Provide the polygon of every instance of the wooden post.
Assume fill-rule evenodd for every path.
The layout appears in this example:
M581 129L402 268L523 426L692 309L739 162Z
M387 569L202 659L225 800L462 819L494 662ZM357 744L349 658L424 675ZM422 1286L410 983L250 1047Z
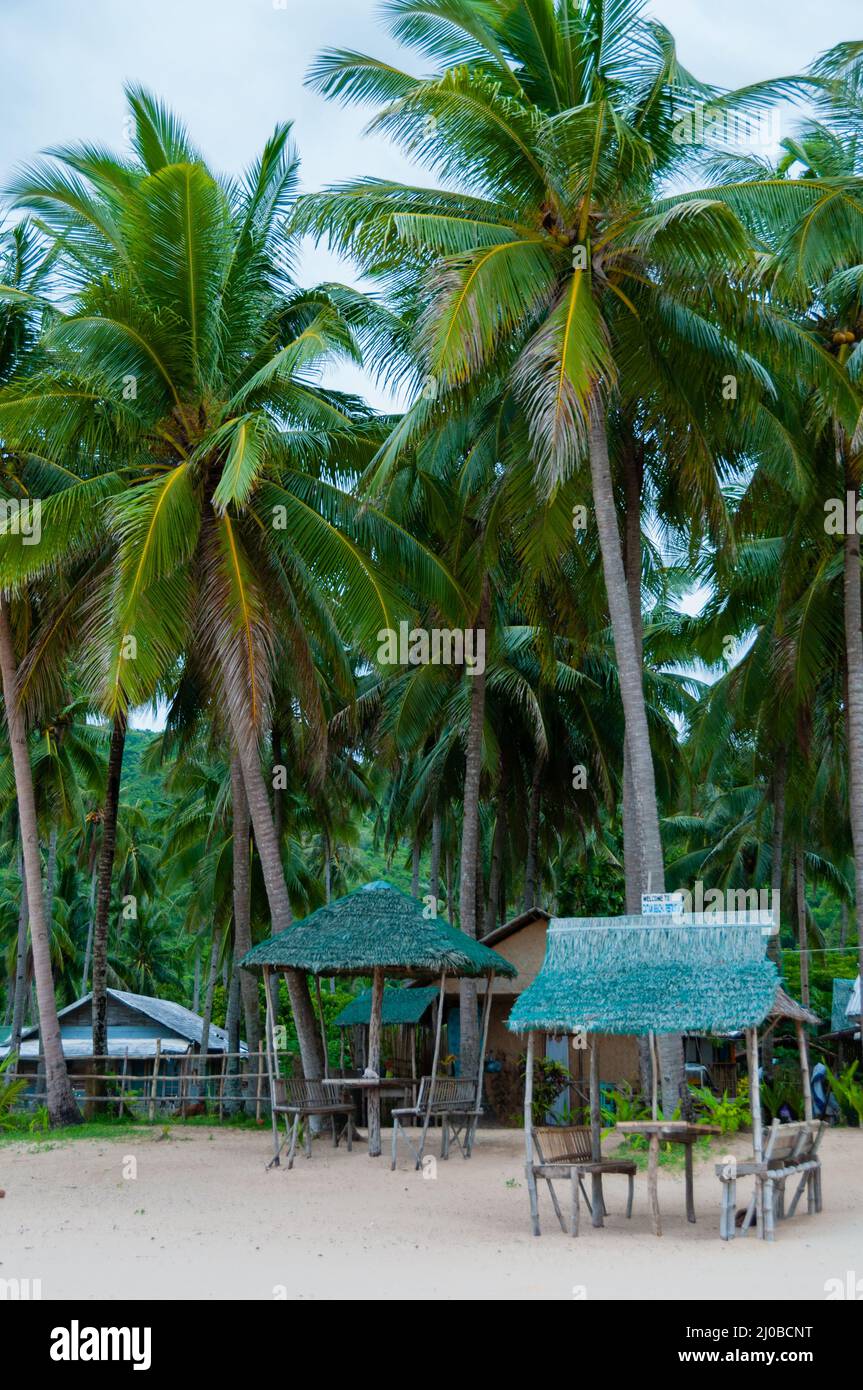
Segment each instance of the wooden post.
M757 1029L751 1028L746 1031L748 1072L750 1084L750 1098L753 1129L753 1152L756 1165L763 1161L763 1130L758 1069L758 1042ZM755 1210L757 1234L761 1237L764 1233L764 1186L761 1175L755 1174Z
M125 1047L120 1086L118 1117L122 1118L124 1110L125 1092L128 1064L128 1047Z
M430 1120L440 1055L445 994L446 972L441 973L439 997L438 999L435 1037L429 1090L423 1124L421 1140L418 1152L422 1157Z
M525 1169L529 1195L532 1230L535 1237L540 1235L536 1178L533 1169L533 1141L532 1137L533 1119L532 1107L533 1099L533 1080L535 1035L532 1030L527 1036L524 1106L524 1121L526 1160Z
M593 1034L591 1040L589 1082L589 1095L591 1138L591 1156L594 1163L601 1161L601 1132L599 1048L598 1035ZM592 1222L594 1227L603 1227L603 1194L601 1173L595 1171L591 1176L591 1200Z
M327 1037L322 1000L320 977L316 974L315 979L315 986L322 1046L324 1074L325 1078L329 1078Z
M648 1035L648 1040L651 1063L651 1077L652 1085L651 1100L652 1118L655 1122L659 1118L658 1099L658 1074L659 1070L658 1059L658 1050L655 1033L651 1031Z
M279 1166L278 1117L275 1110L276 1098L275 1082L277 1074L277 1062L274 1037L275 1013L271 991L271 969L269 965L263 965L263 978L265 994L267 1039L266 1037L267 1066L269 1079L271 1106L271 1122L274 1151L274 1156L270 1166Z
M384 977L383 970L379 967L374 968L370 1012L369 1039L369 1069L379 1077L381 1062L381 1042ZM381 1153L381 1093L379 1085L369 1088L368 1103L368 1152L370 1157L378 1157Z
M220 1123L223 1119L224 1105L225 1081L226 1080L228 1056L226 1048L222 1055L220 1064L219 1075L218 1108L218 1116Z
M803 1090L804 1108L804 1118L808 1121L814 1118L808 1048L808 1043L803 1022L798 1019L796 1027Z
M490 972L486 977L486 994L484 999L481 1023L481 1033L477 1082L475 1094L475 1109L477 1113L482 1107L482 1102L484 1078L484 1066L493 994L494 972ZM468 1124L465 1143L466 1156L470 1156L479 1119L478 1113Z
M661 1220L658 1196L658 1166L660 1142L659 1133L655 1132L650 1135L649 1146L647 1184L649 1201L654 1219L654 1230L657 1237L662 1235Z
M256 1123L260 1123L261 1117L262 1088L261 1084L263 1075L263 1049L259 1043L257 1058L256 1093L256 1104L255 1111ZM223 1090L224 1082L224 1069L223 1067L222 1078L222 1087L220 1091L220 1097ZM221 1098L220 1100L220 1112L221 1110Z
M149 1108L149 1119L151 1123L154 1120L157 1094L159 1066L161 1055L161 1039L157 1039L154 1059L150 1101Z

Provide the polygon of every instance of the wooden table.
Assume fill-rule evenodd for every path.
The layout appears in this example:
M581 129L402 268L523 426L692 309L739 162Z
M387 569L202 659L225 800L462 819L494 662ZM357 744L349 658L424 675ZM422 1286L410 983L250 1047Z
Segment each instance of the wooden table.
M615 1126L618 1132L627 1135L642 1135L649 1138L648 1179L648 1195L653 1216L655 1235L661 1235L661 1219L658 1198L658 1164L660 1143L664 1141L683 1145L685 1153L685 1184L687 1220L694 1224L696 1220L694 1201L692 1148L697 1139L705 1136L721 1134L721 1130L717 1126L696 1125L683 1121L622 1121Z
M337 1077L323 1078L322 1085L335 1089L342 1089L356 1093L364 1100L370 1092L375 1091L380 1095L387 1091L392 1091L408 1096L417 1083L416 1079L405 1078L382 1077L377 1079L359 1076L355 1077ZM373 1155L370 1150L370 1156L379 1156L379 1152Z

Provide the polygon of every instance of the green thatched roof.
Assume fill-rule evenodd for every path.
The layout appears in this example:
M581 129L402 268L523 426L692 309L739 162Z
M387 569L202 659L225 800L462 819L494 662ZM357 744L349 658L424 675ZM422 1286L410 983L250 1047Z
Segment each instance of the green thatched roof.
M385 987L383 995L382 1022L384 1026L417 1024L440 994L437 986L411 988ZM334 1019L335 1026L344 1027L370 1024L371 990L366 990L355 997Z
M242 963L246 967L274 966L295 968L317 974L369 975L374 967L381 967L388 975L429 975L480 976L489 972L514 977L516 970L505 958L454 928L442 918L426 919L422 902L381 880L365 885L319 909L276 936L264 940L247 954Z
M535 980L516 1002L508 1021L510 1030L580 1031L625 1034L692 1032L721 1034L757 1025L771 1013L779 981L775 966L767 958L761 920L730 914L723 918L688 917L670 922L652 917L561 919L549 923L545 961Z

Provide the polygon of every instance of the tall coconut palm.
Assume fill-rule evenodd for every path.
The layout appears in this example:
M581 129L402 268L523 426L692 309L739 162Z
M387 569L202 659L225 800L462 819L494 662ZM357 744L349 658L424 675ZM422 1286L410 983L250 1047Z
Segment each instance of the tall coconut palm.
M457 191L364 181L303 200L297 224L358 257L369 272L404 279L407 264L424 274L427 308L420 331L424 371L430 384L397 434L401 441L493 373L513 391L528 416L533 463L549 491L587 463L625 718L627 763L645 888L663 889L664 863L639 647L622 551L609 447L609 412L621 406L631 412L641 397L646 362L677 403L677 420L689 419L687 395L676 369L688 353L691 375L712 376L716 401L730 341L714 324L719 286L747 263L748 240L730 208L719 200L657 201L662 184L691 153L680 138L680 119L700 101L730 104L680 66L668 30L644 19L642 0L525 0L488 4L473 0L398 0L385 8L394 35L436 62L437 72L425 80L354 52L328 52L317 61L309 80L321 91L344 100L383 104L371 127L398 140L408 153L445 174ZM674 1105L682 1082L682 1050L673 1040L663 1047L664 1104ZM740 375L757 377L756 364L738 353Z
M40 1027L41 1043L45 1059L47 1106L52 1125L76 1124L80 1117L69 1080L60 1035L50 957L50 933L43 889L36 802L22 699L8 587L0 591L0 666L6 721L14 771ZM16 227L3 240L0 280L9 290L0 309L0 385L8 382L21 367L33 345L38 324L32 301L44 274L43 254L31 231L24 225ZM16 475L17 455L0 430L0 450L4 465L11 464L11 475L4 466L3 495L19 503L29 497Z
M16 181L16 198L39 212L56 245L67 298L45 343L42 374L8 393L0 408L3 430L26 447L61 461L85 439L103 468L123 477L104 513L117 558L91 587L83 632L84 670L110 718L175 687L180 671L210 690L225 715L242 775L275 932L291 924L291 906L261 760L275 658L287 652L297 692L322 753L326 731L309 648L311 632L335 661L345 661L340 616L367 647L400 608L400 575L408 567L446 609L461 600L441 565L373 507L360 508L342 485L366 455L377 427L358 401L320 386L319 370L326 361L358 357L354 336L335 296L298 291L289 276L283 223L296 183L297 162L287 126L279 127L243 181L219 180L204 166L177 119L144 92L129 89L134 157L126 161L87 147L55 152L53 164L28 170ZM320 1045L305 978L294 971L288 981L307 1075L320 1074ZM89 519L69 502L61 546L73 550Z

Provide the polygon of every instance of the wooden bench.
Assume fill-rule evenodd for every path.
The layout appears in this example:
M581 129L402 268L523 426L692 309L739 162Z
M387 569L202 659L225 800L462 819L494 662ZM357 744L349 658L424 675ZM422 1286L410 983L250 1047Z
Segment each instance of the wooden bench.
M441 1159L448 1159L450 1143L453 1139L466 1159L470 1158L477 1124L483 1112L476 1104L477 1085L475 1081L462 1078L440 1077L433 1079L425 1075L421 1078L416 1106L397 1108L392 1111L392 1141L391 1170L396 1168L398 1139L401 1134L414 1156L417 1170L421 1167L428 1128L431 1120L439 1120L442 1128ZM413 1144L406 1126L409 1121L422 1124L422 1134L419 1146Z
M716 1165L715 1170L722 1184L722 1200L720 1218L720 1237L725 1240L734 1239L736 1232L736 1182L739 1177L754 1176L755 1188L744 1218L740 1234L746 1235L761 1201L763 1239L774 1240L776 1220L785 1218L785 1184L788 1178L800 1177L787 1217L793 1216L805 1186L807 1190L807 1209L810 1214L822 1211L821 1163L818 1151L824 1127L823 1121L814 1120L782 1124L777 1118L768 1132L762 1161L758 1162L754 1157L741 1161L731 1159Z
M590 1128L585 1126L533 1127L531 1131L535 1160L532 1165L533 1182L539 1177L546 1180L554 1209L562 1229L567 1230L553 1186L555 1180L569 1179L571 1188L571 1209L570 1234L577 1237L579 1230L579 1188L583 1194L588 1208L592 1213L595 1225L600 1225L602 1215L607 1215L602 1190L602 1177L608 1174L619 1174L628 1177L627 1218L631 1218L637 1165L631 1160L593 1160ZM597 1196L602 1208L596 1209L584 1186L584 1178L588 1175L599 1177ZM534 1234L539 1235L539 1222L537 1214Z
M292 1168L297 1145L300 1122L313 1116L330 1117L334 1147L338 1147L341 1134L346 1134L348 1151L352 1151L354 1124L354 1106L352 1100L338 1099L318 1080L292 1079L288 1080L276 1079L273 1084L274 1092L273 1114L285 1117L285 1138L278 1147L268 1167L278 1166L282 1149L289 1143L287 1167ZM311 1156L311 1128L306 1124L305 1135L305 1149L307 1158ZM345 1120L340 1132L338 1125L339 1118Z

